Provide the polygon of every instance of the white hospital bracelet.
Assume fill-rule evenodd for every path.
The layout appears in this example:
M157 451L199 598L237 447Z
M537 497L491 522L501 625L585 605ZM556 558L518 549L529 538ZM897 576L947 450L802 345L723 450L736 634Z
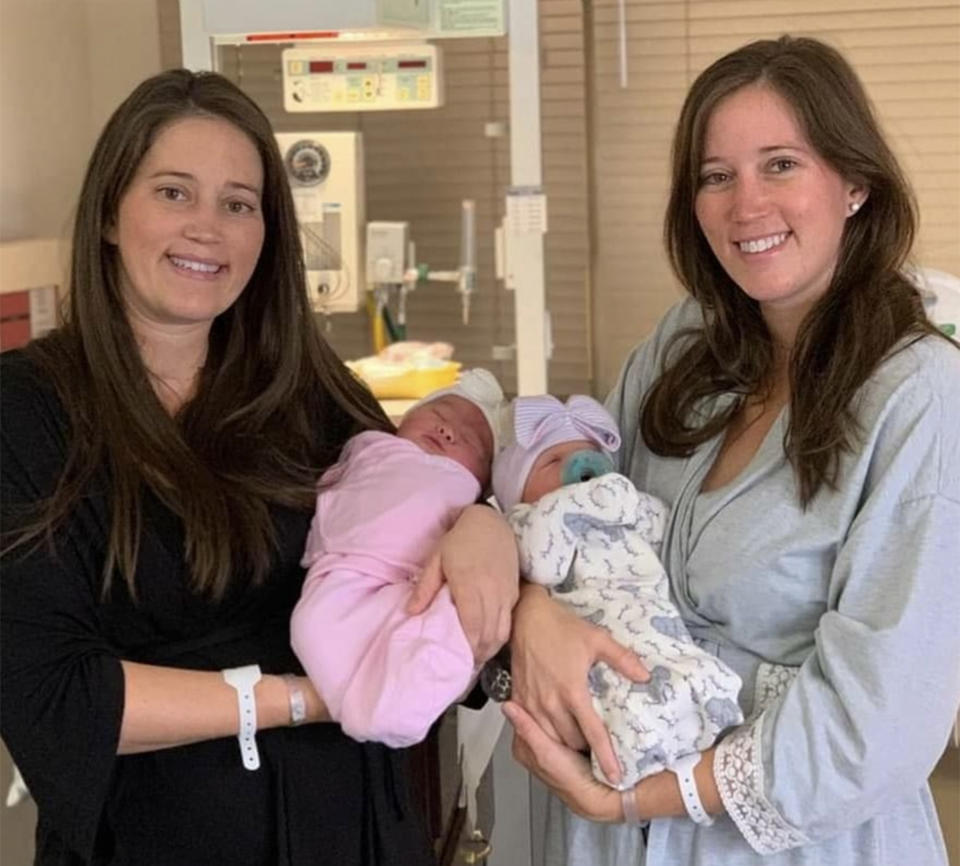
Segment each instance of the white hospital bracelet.
M695 823L708 827L714 823L714 819L708 814L704 808L697 789L694 773L694 769L699 763L702 757L701 752L694 752L676 759L672 766L668 767L677 777L683 803L688 815Z
M222 670L223 679L237 691L239 715L239 726L238 737L243 765L248 770L256 770L261 766L255 737L257 725L256 705L254 695L254 686L261 680L261 670L257 664Z

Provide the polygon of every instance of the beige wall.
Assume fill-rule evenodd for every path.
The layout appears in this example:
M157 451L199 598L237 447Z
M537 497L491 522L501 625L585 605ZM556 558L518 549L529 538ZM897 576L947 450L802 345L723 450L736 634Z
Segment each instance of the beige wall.
M86 31L86 44L90 75L89 125L91 136L91 144L110 115L135 84L161 70L156 0L84 0Z
M0 241L68 234L72 210L90 148L108 115L133 84L160 68L155 0L0 0Z
M0 241L61 234L67 220L71 198L75 193L91 141L87 117L90 105L89 66L85 42L75 36L85 31L84 4L51 0L0 0Z

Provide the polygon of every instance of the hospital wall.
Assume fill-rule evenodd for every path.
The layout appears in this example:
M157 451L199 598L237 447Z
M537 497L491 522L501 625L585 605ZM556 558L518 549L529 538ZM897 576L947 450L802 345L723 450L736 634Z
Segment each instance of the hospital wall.
M137 82L160 69L156 0L0 0L0 211L0 241L67 235L86 161L96 137L112 110Z

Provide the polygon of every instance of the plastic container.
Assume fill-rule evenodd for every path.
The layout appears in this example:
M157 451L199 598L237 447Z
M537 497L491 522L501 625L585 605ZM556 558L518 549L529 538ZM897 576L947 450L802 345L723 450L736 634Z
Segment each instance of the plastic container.
M447 361L434 366L422 367L398 366L395 370L382 362L375 364L366 364L361 361L346 364L359 375L378 399L419 399L439 389L454 384L457 380L461 364L457 362Z

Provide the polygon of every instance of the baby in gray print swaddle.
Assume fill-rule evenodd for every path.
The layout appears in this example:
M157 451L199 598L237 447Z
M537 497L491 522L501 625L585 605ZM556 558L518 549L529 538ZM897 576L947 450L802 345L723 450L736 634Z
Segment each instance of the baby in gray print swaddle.
M710 747L721 731L744 720L736 699L742 682L729 667L694 643L669 595L668 579L659 558L667 507L654 496L638 491L629 479L615 472L610 455L620 447L620 436L611 415L591 397L573 396L564 404L551 396L519 397L513 403L512 430L504 431L505 447L494 460L493 491L517 537L522 576L549 589L552 596L570 606L578 615L609 630L616 639L637 653L652 675L647 683L634 683L600 661L590 670L589 687L597 710L607 726L624 775L618 788L627 789L646 776L670 767L681 756ZM609 784L594 758L593 771L597 779Z

